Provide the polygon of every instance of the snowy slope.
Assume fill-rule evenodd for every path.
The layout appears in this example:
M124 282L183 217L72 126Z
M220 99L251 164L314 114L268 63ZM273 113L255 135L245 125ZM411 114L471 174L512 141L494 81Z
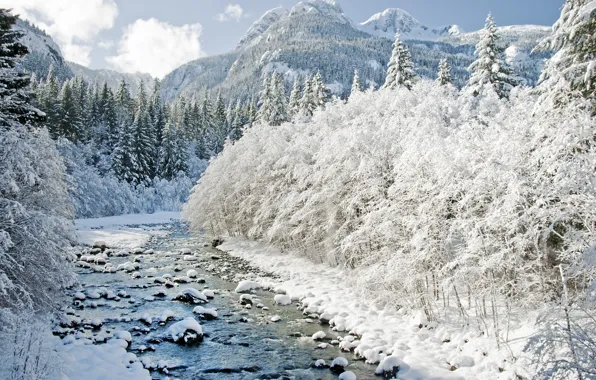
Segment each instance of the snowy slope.
M133 96L136 96L139 84L143 81L147 89L152 90L154 78L150 74L144 73L122 73L111 70L104 69L94 70L69 61L68 64L75 76L80 76L89 83L97 83L101 85L102 83L106 82L110 88L117 89L121 81L123 80L128 84Z
M456 25L452 25L440 28L431 28L424 25L404 10L396 8L390 8L382 12L375 14L369 19L359 25L360 29L365 32L381 37L392 39L399 33L403 40L424 40L433 41L445 35L458 34L463 31Z
M279 7L268 11L258 20L251 26L245 35L240 41L235 49L243 49L247 47L251 46L258 42L265 32L275 23L281 19L289 14L288 10L284 8Z
M18 20L14 28L24 33L21 42L30 49L30 53L24 57L20 64L21 68L31 73L35 73L38 78L44 78L47 76L50 66L54 65L54 71L57 77L62 80L73 76L72 71L63 57L59 46L54 42L52 38L43 31L26 21Z
M552 28L547 26L533 25L515 25L511 26L502 26L497 28L502 43L506 46L515 45L519 48L524 49L532 49L536 46L538 42L542 40L551 33ZM474 45L478 43L483 31L480 30L472 32L455 34L443 36L438 40L455 45Z

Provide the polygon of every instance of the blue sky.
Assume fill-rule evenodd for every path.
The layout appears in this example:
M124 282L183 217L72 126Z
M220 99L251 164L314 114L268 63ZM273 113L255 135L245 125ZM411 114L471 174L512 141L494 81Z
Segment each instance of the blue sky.
M155 76L162 76L182 63L204 56L230 51L251 25L267 10L280 6L291 8L297 0L54 0L0 0L0 6L13 8L24 17L41 26L57 41L68 59L92 68L108 68L130 72L141 71L148 72ZM531 24L552 25L558 17L563 0L339 0L344 12L356 22L363 22L375 13L391 7L403 9L427 26L438 26L456 24L468 31L480 29L488 12L492 12L498 25Z

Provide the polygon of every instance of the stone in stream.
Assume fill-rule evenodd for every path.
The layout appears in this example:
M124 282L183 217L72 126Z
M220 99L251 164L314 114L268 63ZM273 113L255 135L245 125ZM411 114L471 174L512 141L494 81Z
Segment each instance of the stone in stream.
M188 288L181 291L174 299L181 302L192 303L208 303L208 298L204 294L193 288Z
M203 338L203 333L201 325L192 317L187 317L187 318L170 326L166 332L165 339L166 339L178 344L192 344L202 342Z
M331 371L337 374L340 374L344 372L346 367L349 365L348 360L343 357L338 357L333 360L333 361L330 367Z
M251 305L253 304L252 295L251 295L244 294L240 296L240 304L243 305Z

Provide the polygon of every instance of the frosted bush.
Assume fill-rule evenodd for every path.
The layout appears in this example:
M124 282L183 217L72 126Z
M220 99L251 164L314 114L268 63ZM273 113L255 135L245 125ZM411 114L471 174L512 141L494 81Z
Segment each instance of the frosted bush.
M403 89L360 94L346 103L334 102L311 118L275 127L260 124L247 131L243 138L227 148L211 164L194 189L183 214L195 232L206 226L216 234L238 235L267 241L281 248L293 250L316 261L358 269L360 275L354 277L360 288L383 302L424 309L430 319L436 318L440 307L452 297L462 310L475 308L483 318L503 314L501 299L528 304L542 302L560 292L558 265L573 275L574 288L579 296L594 278L594 266L579 265L582 256L596 239L593 222L596 218L596 155L593 137L596 121L585 112L571 107L533 115L534 98L527 89L515 90L507 101L488 91L477 97L460 96L455 90L422 81L411 92Z

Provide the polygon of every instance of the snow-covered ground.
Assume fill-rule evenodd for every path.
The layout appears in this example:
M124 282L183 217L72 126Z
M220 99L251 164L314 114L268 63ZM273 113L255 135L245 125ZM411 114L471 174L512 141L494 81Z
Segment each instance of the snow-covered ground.
M180 219L180 212L159 212L152 214L135 214L101 218L83 219L74 220L77 232L77 239L80 244L87 245L91 245L98 241L104 241L109 247L130 248L140 246L147 242L152 236L163 233L158 227L148 229L147 225L157 226L161 224L166 224ZM145 225L144 228L136 227L140 225Z
M400 367L399 378L403 380L450 379L515 379L518 374L530 379L529 358L523 356L523 347L534 330L532 316L526 316L521 320L512 320L509 327L509 344L498 349L494 338L485 338L475 326L462 327L462 323L456 318L448 316L440 323L428 323L423 314L377 305L353 286L352 276L357 275L357 271L347 271L322 264L315 264L306 259L280 252L275 248L263 243L251 242L235 238L229 238L219 248L248 261L257 268L280 275L282 280L273 281L269 278L251 278L262 286L283 290L293 299L301 299L307 313L315 313L325 319L330 319L335 330L345 334L352 333L354 337L345 338L341 343L346 350L352 350L372 363L380 363L379 371L386 367L391 370L391 363L398 362ZM511 359L511 353L518 359L514 364Z

